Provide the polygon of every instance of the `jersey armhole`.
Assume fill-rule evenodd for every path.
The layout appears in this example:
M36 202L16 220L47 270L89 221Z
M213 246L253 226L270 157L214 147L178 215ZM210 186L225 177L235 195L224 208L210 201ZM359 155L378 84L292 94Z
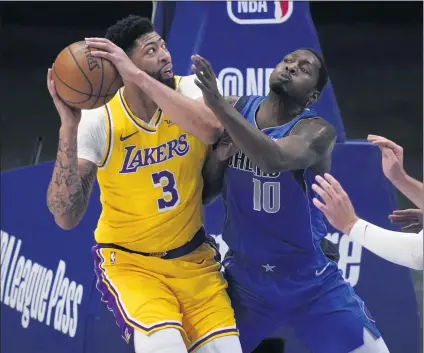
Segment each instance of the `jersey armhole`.
M103 106L104 112L104 114L103 114L105 121L106 135L105 146L102 158L98 164L97 165L99 169L100 169L104 168L107 164L110 158L113 145L112 132L112 123L111 114L107 104Z
M176 77L175 78L176 83L175 81L176 86L175 90L180 93L181 93L180 88L181 83L184 77L185 76L178 76Z

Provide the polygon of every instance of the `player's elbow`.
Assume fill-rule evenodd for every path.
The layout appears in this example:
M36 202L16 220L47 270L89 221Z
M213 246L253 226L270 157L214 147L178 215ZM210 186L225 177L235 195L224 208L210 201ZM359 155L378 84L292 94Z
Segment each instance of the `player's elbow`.
M261 171L267 174L270 174L282 172L289 170L288 168L288 164L286 159L282 158L277 154L265 156L264 157L258 164L258 166L261 170Z
M68 217L64 217L54 216L54 219L57 226L64 230L70 230L74 228L79 224L80 220L81 219L72 219Z

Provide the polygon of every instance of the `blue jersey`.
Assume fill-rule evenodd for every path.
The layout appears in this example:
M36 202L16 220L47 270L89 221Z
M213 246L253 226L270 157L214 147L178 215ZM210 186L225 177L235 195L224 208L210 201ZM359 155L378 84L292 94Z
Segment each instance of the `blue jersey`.
M329 260L322 252L320 242L327 232L322 213L311 203L315 194L311 188L316 174L311 169L265 174L240 152L231 158L225 176L223 197L227 212L227 217L223 232L223 239L229 247L224 264L229 296L234 310L243 351L250 352L265 338L281 326L288 325L313 353L348 353L363 345L364 326L377 338L381 336L365 304L355 293L352 287L345 282L335 262ZM305 109L301 114L287 124L262 130L264 134L275 140L286 137L300 120L318 117L313 110ZM256 127L255 115L264 97L251 96L238 99L236 107L249 123Z
M223 191L223 197L227 212L227 217L223 232L223 238L233 252L247 258L252 262L260 264L273 262L277 263L291 255L296 255L314 252L322 253L319 242L327 234L322 213L313 205L312 200L315 195L311 188L316 174L310 169L269 174L265 174L258 167L254 166L246 155L240 151L231 158L225 176ZM291 121L283 125L265 129L261 131L275 141L288 136L293 128L300 120L317 117L316 111L305 109L301 114ZM253 126L257 127L255 117L257 111L260 104L265 97L257 96L241 97L236 106L239 111Z

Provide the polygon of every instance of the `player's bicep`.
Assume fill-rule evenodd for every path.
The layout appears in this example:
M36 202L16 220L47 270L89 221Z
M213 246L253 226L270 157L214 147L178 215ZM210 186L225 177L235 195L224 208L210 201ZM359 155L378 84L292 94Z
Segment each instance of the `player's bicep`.
M106 119L104 115L103 108L92 110L83 110L81 120L78 129L77 143L78 151L78 158L87 160L97 165L101 163L105 159L106 149L106 137L107 133L106 124Z
M308 153L310 155L314 155L319 158L329 155L333 150L336 139L336 133L334 127L326 121L320 118L312 118L310 119L303 119L296 124L290 133L290 136L296 136L304 142L304 153Z

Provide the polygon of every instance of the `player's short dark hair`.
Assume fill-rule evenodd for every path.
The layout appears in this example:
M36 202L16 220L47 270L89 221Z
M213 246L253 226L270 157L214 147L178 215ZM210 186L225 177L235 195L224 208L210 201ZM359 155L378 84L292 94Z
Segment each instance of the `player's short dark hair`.
M127 53L128 53L135 47L137 39L142 36L155 31L151 22L148 18L135 15L130 15L120 20L115 24L108 28L105 37L121 48Z
M320 54L316 51L310 48L305 48L300 50L303 50L308 51L317 57L321 65L319 73L318 81L316 87L317 91L322 92L328 81L328 70L324 60L321 54Z

